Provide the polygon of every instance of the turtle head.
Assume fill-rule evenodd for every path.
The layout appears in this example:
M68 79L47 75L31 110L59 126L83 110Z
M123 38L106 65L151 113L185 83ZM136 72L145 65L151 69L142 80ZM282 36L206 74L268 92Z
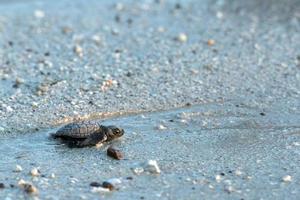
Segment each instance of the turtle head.
M124 133L124 130L121 128L114 126L107 126L107 132L106 130L107 140L109 141L114 139L117 138L121 137Z

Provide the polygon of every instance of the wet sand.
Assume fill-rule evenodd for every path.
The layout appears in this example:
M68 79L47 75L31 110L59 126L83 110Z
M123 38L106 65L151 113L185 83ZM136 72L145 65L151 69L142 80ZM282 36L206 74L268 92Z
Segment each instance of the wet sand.
M295 0L262 2L257 0L251 2L206 0L202 1L100 1L92 0L87 3L83 0L54 2L48 1L0 1L0 148L3 158L0 162L0 183L4 183L5 188L0 190L0 198L28 198L17 184L20 179L31 181L38 189L40 199L63 199L69 197L77 199L104 197L115 199L175 199L196 199L200 196L205 199L298 199L299 167L300 87L300 2ZM69 149L49 139L48 134L67 122L88 119L99 120L106 124L114 124L124 127L127 135L113 143L125 153L125 160L114 161L105 154L107 144L101 148ZM89 184L94 181L103 181L110 178L120 178L122 184L118 191L104 193L93 193ZM135 175L131 168L151 159L156 160L161 170L160 176L146 173ZM34 167L39 167L43 176L33 178L27 173ZM17 165L22 165L23 172L13 172ZM53 172L56 178L50 178ZM9 184L16 185L12 189Z

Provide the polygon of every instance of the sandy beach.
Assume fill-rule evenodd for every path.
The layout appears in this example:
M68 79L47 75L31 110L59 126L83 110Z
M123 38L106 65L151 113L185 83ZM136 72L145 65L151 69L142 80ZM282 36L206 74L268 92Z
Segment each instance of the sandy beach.
M7 199L127 199L295 199L299 196L300 172L300 88L300 2L296 0L262 2L258 0L248 2L215 0L201 0L174 1L160 0L86 1L82 0L42 1L35 0L0 1L0 148L1 152L0 167L0 199ZM71 149L49 138L49 134L68 123L83 120L93 120L108 125L118 125L125 129L125 134L122 138L98 147ZM106 155L106 149L113 144L125 155L123 160L114 160ZM96 184L107 180L113 181L115 188L109 192ZM23 181L33 184L37 191L28 195ZM156 163L159 169L149 165ZM36 176L29 172L35 169Z

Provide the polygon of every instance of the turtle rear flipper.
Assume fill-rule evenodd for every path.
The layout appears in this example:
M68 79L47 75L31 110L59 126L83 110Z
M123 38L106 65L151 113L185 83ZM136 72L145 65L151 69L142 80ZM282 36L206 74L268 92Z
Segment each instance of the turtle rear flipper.
M81 141L76 141L68 143L68 146L71 147L75 147L80 148L84 147L98 145L96 144L101 143L107 140L107 136L103 133L99 133L97 132L93 134L87 138Z

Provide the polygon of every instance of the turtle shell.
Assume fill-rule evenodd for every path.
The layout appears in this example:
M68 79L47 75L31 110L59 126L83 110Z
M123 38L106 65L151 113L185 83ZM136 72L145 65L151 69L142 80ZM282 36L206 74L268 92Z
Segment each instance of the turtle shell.
M78 139L82 138L86 138L88 137L96 131L102 128L100 126L98 123L94 122L86 121L82 121L84 122L77 122L68 124L60 128L54 135L56 137L63 137L78 138Z

